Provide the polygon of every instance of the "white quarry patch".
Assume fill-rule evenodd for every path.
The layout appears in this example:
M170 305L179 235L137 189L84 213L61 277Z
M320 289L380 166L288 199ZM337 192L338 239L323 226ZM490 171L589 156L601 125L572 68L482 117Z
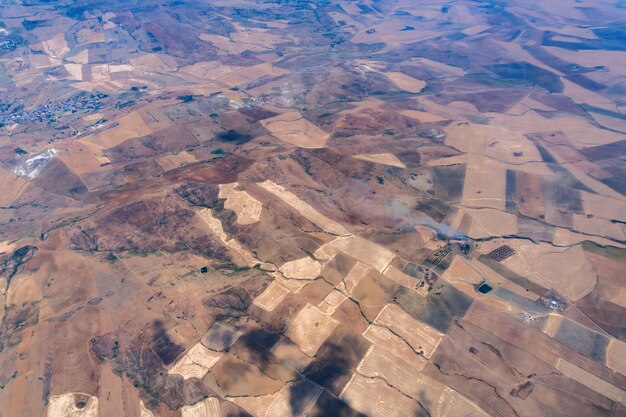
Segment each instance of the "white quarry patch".
M318 262L310 257L306 257L288 262L282 265L279 269L282 274L287 278L294 279L316 279L321 273L322 269L322 265Z
M184 379L195 378L201 379L217 362L223 355L223 353L211 351L202 344L197 342L169 371L169 373L173 373L181 375Z
M24 176L31 180L38 176L47 163L59 153L53 147L44 151L34 155L28 158L19 164L13 171L16 175Z
M47 412L47 417L98 417L98 398L87 394L77 393L66 393L66 394L51 396Z

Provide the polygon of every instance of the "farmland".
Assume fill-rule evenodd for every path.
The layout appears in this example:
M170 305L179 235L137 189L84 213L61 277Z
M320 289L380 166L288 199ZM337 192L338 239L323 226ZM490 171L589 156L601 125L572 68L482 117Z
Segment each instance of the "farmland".
M290 0L77 2L16 0L0 2L0 302L0 417L539 417L620 417L626 415L626 142L624 1L530 1Z

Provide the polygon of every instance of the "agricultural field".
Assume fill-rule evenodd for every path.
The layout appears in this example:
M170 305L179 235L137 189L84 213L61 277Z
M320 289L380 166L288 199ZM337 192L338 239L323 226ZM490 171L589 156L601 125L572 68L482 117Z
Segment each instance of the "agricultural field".
M626 4L623 0L485 1L338 0L72 1L0 0L0 303L0 417L626 417Z

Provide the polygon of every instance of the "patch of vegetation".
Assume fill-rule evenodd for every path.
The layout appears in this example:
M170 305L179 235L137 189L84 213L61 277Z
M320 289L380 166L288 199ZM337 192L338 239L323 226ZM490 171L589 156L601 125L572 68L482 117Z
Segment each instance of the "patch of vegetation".
M182 96L178 96L177 99L182 101L184 103L191 102L195 100L195 99L200 96L194 95L180 95Z
M564 86L558 75L549 71L526 62L511 62L513 63L491 65L486 68L501 77L507 80L517 80L529 82L543 88L552 93L559 93L563 91Z
M602 246L594 242L590 241L583 241L581 245L583 249L588 252L606 257L626 264L626 249L609 246Z

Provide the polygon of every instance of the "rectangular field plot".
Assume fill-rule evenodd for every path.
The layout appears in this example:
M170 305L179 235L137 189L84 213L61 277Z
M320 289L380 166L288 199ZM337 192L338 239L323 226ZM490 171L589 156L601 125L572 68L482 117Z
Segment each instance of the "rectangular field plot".
M420 370L426 365L427 361L423 356L418 354L403 340L401 338L385 327L374 324L372 324L363 332L363 336L376 347L384 350L410 364Z
M473 302L472 298L446 282L437 292L433 291L429 293L427 297L416 297L414 292L410 291L405 288L400 288L395 295L397 303L401 305L412 317L417 318L438 331L444 333L447 331L455 317L463 317Z
M468 161L463 190L463 205L470 207L475 207L479 208L484 207L492 208L504 211L506 199L506 170L501 166L485 158L474 156L469 156Z
M459 416L468 417L490 417L490 415L464 396L457 392L447 387L448 392L442 407L442 412L438 415L441 417L455 417Z
M274 280L258 297L253 300L253 304L261 308L266 311L272 311L287 295L290 291L286 288Z
M428 358L433 354L443 337L443 334L431 327L415 319L398 305L394 304L387 304L374 321L375 324L386 327L402 338L417 352L423 352L424 357Z
M365 264L370 266L382 273L392 261L395 255L390 251L378 245L358 236L351 236L343 238L338 238L331 243L333 247Z
M342 292L335 290L330 292L318 306L323 312L331 316L336 310L347 298Z
M352 267L348 273L343 279L347 292L351 294L353 290L358 284L369 272L371 268L365 264L360 262L356 262L356 264Z
M384 276L404 287L411 290L415 290L418 286L421 281L411 276L406 274L395 266L391 265L384 271Z
M556 368L567 376L612 400L623 403L626 401L626 392L619 388L581 368L559 357Z
M269 180L266 181L257 185L274 195L290 206L308 220L327 232L339 236L346 236L350 234L344 227L319 212L310 205L302 200L294 194L282 187Z
M303 352L309 356L314 356L323 343L333 331L338 324L336 320L331 318L325 314L317 307L307 304L296 315L286 330L285 335L295 343Z
M439 410L438 405L446 387L429 377L422 374L419 368L414 366L381 348L374 346L370 348L363 361L358 365L357 372L360 374L372 378L382 378L391 386L399 390L404 394L413 398L420 398L423 406L426 407L431 415L437 415Z
M221 417L221 412L218 398L213 397L189 406L182 407L181 411L182 417Z
M214 323L201 339L201 343L208 348L215 351L224 351L234 343L241 336L241 332L230 326L222 323Z
M355 373L340 395L340 398L350 405L354 409L368 416L403 417L418 415L417 412L421 408L418 403L390 386L380 379L376 378L368 378Z

